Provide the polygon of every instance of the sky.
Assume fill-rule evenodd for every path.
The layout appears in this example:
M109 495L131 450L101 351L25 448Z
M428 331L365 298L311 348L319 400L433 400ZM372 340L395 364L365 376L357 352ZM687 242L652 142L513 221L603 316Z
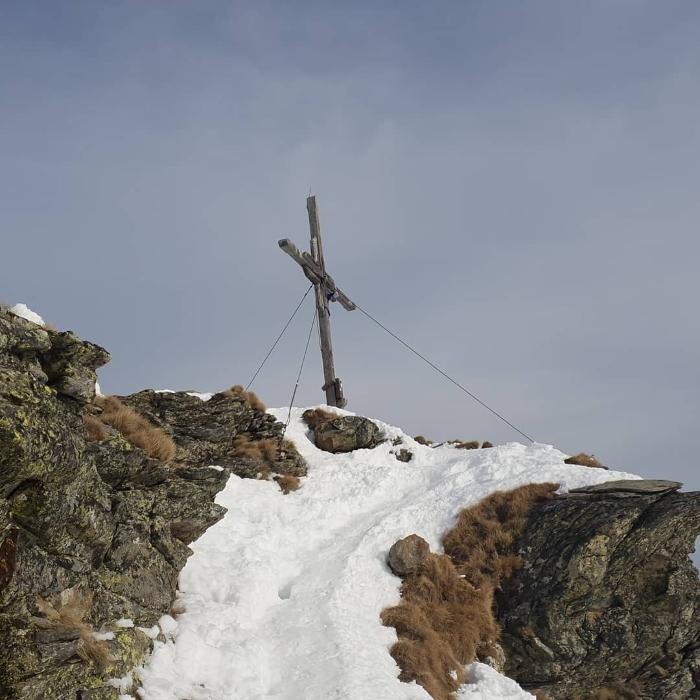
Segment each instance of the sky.
M525 432L568 453L591 452L609 466L700 488L696 445L700 394L698 299L700 144L700 4L693 0L540 1L364 2L15 2L0 1L0 300L26 303L53 324L107 347L114 359L99 374L104 392L123 394L146 388L216 390L248 381L308 285L299 268L276 247L280 237L308 247L305 197L317 195L327 267L347 295ZM361 315L332 306L336 374L343 380L349 409L430 437L511 441L520 437ZM271 406L288 405L314 311L310 297L252 387ZM314 343L294 402L300 406L322 403L320 356Z

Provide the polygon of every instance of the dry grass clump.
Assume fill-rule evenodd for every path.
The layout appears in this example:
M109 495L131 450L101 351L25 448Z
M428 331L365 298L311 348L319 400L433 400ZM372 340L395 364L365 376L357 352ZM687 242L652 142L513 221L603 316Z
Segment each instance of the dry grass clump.
M469 441L453 440L449 440L448 444L458 449L464 449L469 450L474 449L478 449L480 445L479 441Z
M51 602L39 597L35 600L39 610L46 618L45 622L47 627L61 626L71 628L80 634L77 649L79 656L86 661L93 663L100 668L105 668L111 659L109 647L104 641L96 640L93 628L85 619L92 607L93 601L93 595L90 591L83 593L74 589L66 589L61 594L61 600L56 608Z
M566 464L583 466L595 468L605 468L605 466L592 455L584 453L580 453L563 460Z
M508 492L496 492L475 505L462 511L454 528L446 533L443 540L446 555L430 554L418 573L405 579L401 588L401 604L383 611L381 617L383 624L395 627L399 640L390 651L401 670L401 681L416 681L436 700L449 700L464 680L463 666L472 662L479 651L485 649L498 638L498 629L492 609L494 590L521 565L515 550L516 542L525 527L530 510L536 505L553 497L557 484L528 484Z
M425 446L429 446L433 444L433 441L421 435L419 435L414 437L415 442Z
M150 456L168 464L176 456L176 446L171 437L167 435L164 431L151 423L135 411L124 404L114 396L104 397L100 396L95 398L96 404L102 408L100 420L118 430L131 444L141 448Z
M383 624L396 628L399 641L391 648L391 654L401 669L400 679L407 682L415 680L436 700L448 700L465 680L463 667L473 660L480 646L497 637L497 628L492 614L493 588L487 585L478 590L461 578L450 558L444 555L429 554L418 574L407 578L401 589L402 601L400 605L384 610L381 616Z
M640 697L641 688L638 682L633 680L627 683L616 682L598 689L592 694L592 700L638 700Z
M234 452L235 456L252 460L260 463L260 470L262 477L266 479L269 477L270 471L274 469L277 462L283 457L283 453L296 450L294 444L290 441L286 439L281 441L270 438L265 438L257 440L252 440L248 434L242 434L234 437Z
M526 526L528 515L534 507L552 498L559 485L552 483L526 484L510 491L496 491L474 506L460 512L456 525L443 537L443 545L446 554L451 557L461 575L477 588L487 581L497 587L502 579L507 578L520 566L520 559L515 552L515 544Z
M298 477L290 475L277 475L272 478L279 485L282 492L286 495L299 489L300 485L300 480Z
M242 385L235 385L221 393L228 396L240 397L250 405L255 411L266 412L266 406L258 396L253 391L247 391Z
M97 418L91 415L83 415L83 422L87 432L88 440L99 442L107 438L108 434L103 423Z
M313 430L318 427L338 417L337 415L321 408L314 409L308 409L302 414L302 418L308 427Z

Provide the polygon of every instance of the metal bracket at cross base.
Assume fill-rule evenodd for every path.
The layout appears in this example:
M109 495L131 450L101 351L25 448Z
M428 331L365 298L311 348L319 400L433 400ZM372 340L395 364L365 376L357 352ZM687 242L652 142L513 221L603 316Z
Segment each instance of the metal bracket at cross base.
M343 395L342 381L336 377L330 384L326 384L321 387L323 391L324 391L328 394L329 389L333 390L336 402L334 405L339 408L343 408L347 405L347 401Z

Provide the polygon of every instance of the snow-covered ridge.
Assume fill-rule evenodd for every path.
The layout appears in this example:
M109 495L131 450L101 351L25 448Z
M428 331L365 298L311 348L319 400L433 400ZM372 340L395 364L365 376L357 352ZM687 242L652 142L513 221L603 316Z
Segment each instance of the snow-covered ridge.
M301 417L303 409L293 409L288 434L310 467L299 491L285 497L274 482L231 477L216 501L228 508L228 514L191 546L194 552L180 576L181 599L185 607L171 641L157 642L151 660L142 671L143 687L139 694L147 700L256 700L266 698L281 700L429 700L429 696L419 685L401 683L389 649L396 639L395 630L380 625L380 610L399 602L399 581L385 565L386 552L397 539L415 532L426 539L434 551L441 551L440 539L460 511L494 491L533 482L556 481L565 489L635 476L621 472L600 470L563 464L564 455L551 446L512 443L485 450L464 451L448 446L433 448L418 444L399 429L376 420L389 440L376 448L337 456L318 450L309 439ZM473 683L462 687L460 698L532 698L512 681L481 664L472 664L468 674ZM407 465L395 459L391 439L398 438L415 456ZM287 409L270 410L279 419L286 420Z

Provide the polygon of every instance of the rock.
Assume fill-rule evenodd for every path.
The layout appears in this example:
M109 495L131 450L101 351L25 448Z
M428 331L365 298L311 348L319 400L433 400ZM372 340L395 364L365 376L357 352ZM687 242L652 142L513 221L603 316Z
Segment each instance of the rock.
M405 577L417 572L427 557L430 553L430 549L428 543L422 538L416 534L412 534L400 540L399 540L391 547L387 556L387 562L392 571L398 576Z
M360 416L341 416L316 426L312 431L314 442L319 449L333 453L349 452L354 450L375 447L383 441L378 426L368 419Z
M700 493L680 493L678 482L634 480L584 487L546 504L532 514L518 547L525 564L497 596L497 614L503 630L501 641L506 653L505 673L527 689L539 689L552 700L576 697L588 698L601 689L618 684L638 688L639 698L698 698L700 675L700 582L689 556L700 528Z
M110 358L109 353L98 345L81 340L71 332L50 332L49 336L51 345L49 349L41 355L40 362L48 378L50 384L58 393L75 399L84 403L91 401L95 395L96 369L106 364Z
M593 494L597 493L606 494L660 494L667 493L679 490L684 485L680 482L661 480L618 480L571 489L569 494Z
M84 621L94 629L109 628L118 618L131 618L137 626L149 627L171 608L179 572L190 552L188 545L225 513L213 500L228 479L228 472L203 468L208 452L223 450L225 427L214 418L212 432L197 445L196 429L203 431L211 414L231 416L237 410L229 404L209 407L198 399L184 410L179 407L187 401L179 396L171 402L179 426L191 418L192 427L182 427L182 449L171 468L149 457L110 429L104 442L89 442L81 414L94 393L95 369L110 357L102 348L70 334L49 331L0 309L0 697L10 700L60 700L77 697L116 698L119 692L107 685L107 679L122 676L139 664L151 648L152 641L135 627L116 631L115 639L106 643L114 660L103 670L79 658L76 628L50 621L36 606L37 596L55 603L62 592L75 587L94 596ZM233 428L269 432L282 430L274 421L240 408L243 417Z
M506 661L505 653L502 646L497 641L491 641L486 644L481 645L477 651L477 657L479 661L488 665L500 673L503 673Z
M410 462L413 457L413 453L409 450L405 448L403 448L393 453L398 461L406 463Z
M124 404L132 408L169 434L177 445L176 462L184 463L191 467L206 468L214 464L242 478L257 478L261 464L245 457L236 456L234 442L238 435L244 434L253 440L276 439L282 434L283 425L271 415L255 409L242 397L228 392L216 394L206 402L186 392L158 392L147 390L119 398ZM273 473L303 476L307 474L307 467L303 459L293 446L285 447L284 454L270 465Z

